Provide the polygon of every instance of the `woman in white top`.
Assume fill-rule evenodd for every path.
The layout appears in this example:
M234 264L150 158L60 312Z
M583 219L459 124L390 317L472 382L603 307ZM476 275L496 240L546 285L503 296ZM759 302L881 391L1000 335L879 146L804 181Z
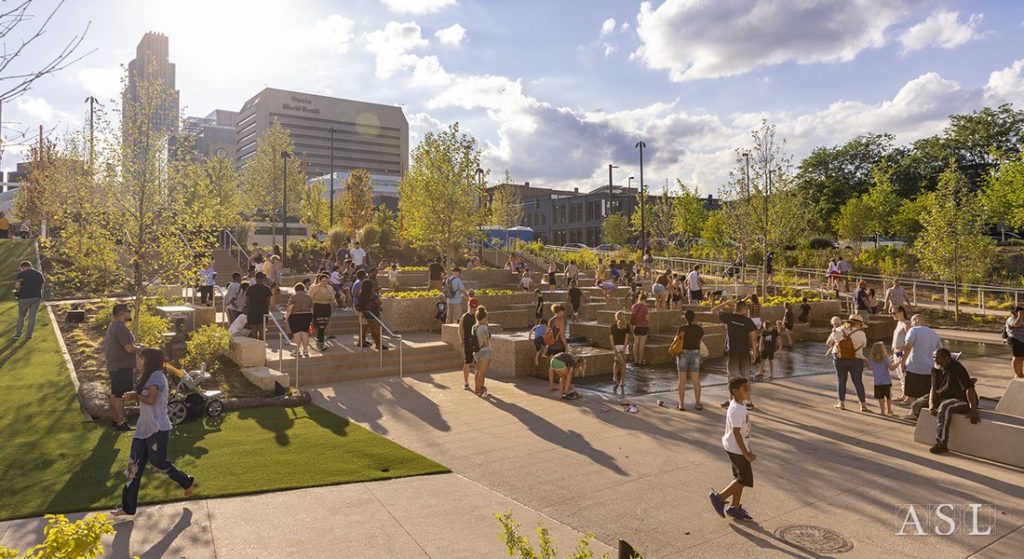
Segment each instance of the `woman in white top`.
M896 322L892 339L891 352L895 360L899 362L898 371L901 389L901 398L895 402L900 403L906 402L908 398L905 393L905 385L906 373L905 366L901 361L905 348L907 335L911 327L911 324L906 315L906 309L902 306L896 306L892 312L892 316Z
M834 329L826 343L832 355L837 378L837 390L838 402L835 406L836 409L845 410L845 400L848 378L852 379L860 405L860 411L865 412L870 411L866 404L866 395L863 383L863 372L865 364L863 351L867 344L867 337L863 331L864 325L859 315L851 315L845 325Z
M136 399L139 404L139 418L131 446L129 463L125 472L129 479L122 490L122 505L110 512L113 517L126 517L134 515L136 511L141 478L147 464L166 475L183 489L185 498L193 495L196 487L194 478L177 469L167 458L169 436L172 426L167 412L168 402L168 382L164 372L164 355L161 349L147 348L136 355L136 370L142 371L142 379L135 391L124 393L125 400Z
M487 312L484 306L478 306L475 313L476 323L473 327L473 333L476 337L480 348L474 354L474 360L476 364L475 383L475 393L481 397L486 398L488 395L485 385L486 373L492 358L492 350L489 345L490 335L488 324Z

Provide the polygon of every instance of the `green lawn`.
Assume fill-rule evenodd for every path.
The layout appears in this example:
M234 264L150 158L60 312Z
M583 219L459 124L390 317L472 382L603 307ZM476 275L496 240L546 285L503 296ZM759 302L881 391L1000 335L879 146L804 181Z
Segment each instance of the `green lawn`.
M32 341L11 341L17 314L17 301L9 294L19 260L34 259L29 241L0 241L0 453L0 520L112 507L119 502L132 433L117 434L105 421L85 422L45 309L40 311ZM176 465L199 480L199 497L216 497L446 472L447 468L317 407L312 405L299 408L263 408L226 413L220 423L190 422L176 429L171 435L170 454ZM180 500L180 489L163 476L148 469L140 497L142 504Z

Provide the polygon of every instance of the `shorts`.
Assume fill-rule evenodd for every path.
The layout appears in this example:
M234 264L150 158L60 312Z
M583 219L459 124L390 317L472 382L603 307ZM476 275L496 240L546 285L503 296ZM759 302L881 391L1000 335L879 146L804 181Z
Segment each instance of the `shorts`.
M442 284L442 280L439 279L435 280L432 279L428 281L427 290L435 290L440 291Z
M703 290L690 290L690 301L699 301L703 300Z
M657 295L664 295L666 291L666 287L662 284L658 283L655 283L652 289L654 294Z
M760 358L763 360L771 361L774 359L774 355L776 351L775 349L764 349L760 354Z
M906 396L917 398L928 396L931 388L931 375L914 373L908 371L905 377L905 381L904 392Z
M539 351L543 348L545 347L544 341L542 337L540 338L534 338L533 340L533 344L535 351Z
M304 332L308 333L312 319L312 313L294 313L288 317L288 326L290 331L293 335L297 333Z
M556 371L565 369L568 367L562 360L552 358L550 362L550 368L556 370Z
M784 323L783 328L787 331L792 332L794 329L794 324L790 322L791 323Z
M748 378L751 366L751 361L749 356L749 352L734 352L730 351L728 355L727 371L730 378L739 377L744 378Z
M699 373L701 360L699 350L685 350L676 357L676 361L677 371L681 374L688 373Z
M478 361L491 360L492 358L492 349L489 347L484 347L474 354L475 359Z
M732 473L735 480L745 487L753 487L753 477L751 463L747 460L745 456L726 451L732 464Z
M464 339L464 364L472 364L474 361L474 353L468 350L468 344Z
M634 326L633 330L634 336L645 336L649 334L649 327L645 326Z
M565 351L565 347L561 345L561 341L560 340L556 342L556 345L548 346L546 354L550 357L556 355Z
M1012 357L1024 357L1024 342L1012 337L1007 339L1012 352Z
M134 368L122 368L109 372L110 390L113 397L121 399L126 392L133 390L134 378Z
M883 384L881 385L874 385L874 399L891 399L891 392L892 384Z
M266 312L252 311L250 309L250 313L247 314L247 326L251 329L255 327L262 327L264 323Z

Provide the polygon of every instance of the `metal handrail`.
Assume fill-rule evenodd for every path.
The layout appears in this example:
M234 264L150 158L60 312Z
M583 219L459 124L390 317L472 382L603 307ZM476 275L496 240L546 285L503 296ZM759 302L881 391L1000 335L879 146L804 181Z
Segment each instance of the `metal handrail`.
M249 256L247 252L230 230L225 228L221 231L227 234L231 241L238 249L238 266L240 270L248 270L248 262ZM245 267L242 264L243 256L246 263Z
M297 352L298 344L292 341L276 318L273 314L273 310L270 310L264 317L264 338L266 338L266 328L267 322L266 317L269 317L276 327L278 331L279 342L277 351L279 360L279 365L278 370L283 372L283 362L285 345L296 348L296 355L293 360L295 372L295 389L299 390L299 360Z
M398 348L399 358L399 372L400 378L404 378L404 353L403 355L404 340L402 336L393 332L381 319L372 313L366 313L381 326L382 332L386 332L392 340L397 340L396 344ZM383 353L382 344L380 344L377 349L379 356L379 367L383 368ZM358 316L366 317L362 312L355 310L353 306L352 312Z

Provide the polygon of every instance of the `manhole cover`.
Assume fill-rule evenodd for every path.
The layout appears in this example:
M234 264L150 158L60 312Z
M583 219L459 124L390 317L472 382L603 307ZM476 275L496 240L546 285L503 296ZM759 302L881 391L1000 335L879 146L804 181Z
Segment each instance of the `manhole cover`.
M853 549L853 544L837 532L823 527L808 525L793 525L780 528L775 531L775 537L794 546L810 552L832 554L848 552Z

